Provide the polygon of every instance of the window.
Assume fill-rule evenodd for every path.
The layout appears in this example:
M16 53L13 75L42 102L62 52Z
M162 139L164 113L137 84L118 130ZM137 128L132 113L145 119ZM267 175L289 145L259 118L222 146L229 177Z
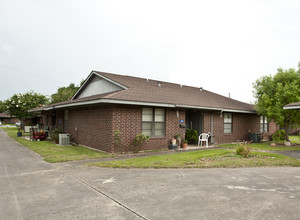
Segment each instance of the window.
M224 134L231 134L232 132L232 114L230 113L224 113Z
M142 111L142 130L143 134L144 134L151 137L164 137L165 135L165 111L164 109L156 108L143 108Z
M260 116L260 131L261 133L268 132L268 124L267 117L263 116Z

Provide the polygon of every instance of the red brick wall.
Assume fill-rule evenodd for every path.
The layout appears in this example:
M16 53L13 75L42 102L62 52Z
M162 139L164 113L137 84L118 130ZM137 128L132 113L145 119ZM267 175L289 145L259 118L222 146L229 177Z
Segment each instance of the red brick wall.
M83 145L109 152L128 151L132 151L132 144L136 135L142 131L142 106L120 105L96 105L98 106L75 108L69 108L68 111L67 131L76 142ZM259 121L259 115L251 114L232 113L233 124L232 125L232 134L224 134L224 119L220 112L212 111L203 111L203 132L212 132L215 143L229 143L237 141L249 140L249 132L259 133L260 126ZM180 128L180 119L185 121L186 117L184 109L165 108L165 120L166 124L165 137L161 138L150 138L150 141L144 144L142 150L167 149L167 148L175 134L180 134L184 139L185 128ZM64 110L56 111L56 124L63 128L64 118ZM122 145L120 149L115 143L114 134L117 128L120 132L120 137ZM51 126L51 113L47 113L47 119L45 125ZM213 118L213 129L210 125Z
M116 105L113 111L113 134L117 128L120 132L119 136L122 141L123 145L123 150L128 151L132 151L132 146L134 138L138 134L142 131L142 107L138 106ZM143 144L142 150L167 149L168 145L175 134L180 134L184 139L185 129L180 127L179 119L185 120L185 111L176 109L165 109L165 118L166 124L165 137L160 138L156 137L150 138L149 142ZM113 145L114 147L113 151L119 151L116 145ZM178 118L177 115L177 110L178 112Z
M211 132L213 136L213 141L215 144L222 143L228 143L240 141L249 140L251 132L259 133L260 126L259 121L259 116L252 114L232 113L232 134L224 134L224 120L223 115L219 112L212 112L206 111L208 112L204 112L204 118L203 116L204 121L203 126L204 124L204 132ZM213 120L213 130L211 127L211 120Z
M58 110L60 111L56 111L56 127L63 129L64 114L64 111L62 110Z
M20 119L16 118L12 118L14 117L10 118L3 118L2 121L3 124L15 124L17 122L22 121Z
M151 138L150 140L144 147L145 150L160 149L167 149L169 144L171 143L171 139L174 138L174 135L179 134L181 134L181 138L184 139L185 133L185 128L180 128L180 120L184 120L185 122L185 110L166 108L165 111L165 116L166 126L165 137L161 138ZM177 110L178 112L178 118L177 115Z
M121 141L121 145L117 146L113 141L112 145L112 152L118 152L123 151L127 152L132 150L131 148L133 141L134 137L139 133L141 132L142 126L141 122L142 112L142 108L139 106L119 105L115 105L113 106L112 115L112 130L111 130L113 137L114 141L114 134L117 128L120 132L119 137Z
M71 138L77 143L101 150L110 152L127 151L132 151L132 144L136 135L142 131L142 106L116 105L99 105L99 106L80 108L72 108L68 109L67 133L71 134ZM179 120L185 120L185 110L173 109L165 109L166 132L165 130L166 137L160 138L150 138L150 141L143 145L142 150L167 149L168 145L175 134L181 134L184 139L185 128L180 128ZM117 128L120 132L119 139L120 137L122 145L119 150L118 147L114 142L114 133ZM64 112L63 110L59 111L56 111L56 123L59 124L60 120L64 122L63 116ZM48 120L48 124L51 124L51 120ZM178 112L178 118L177 115L177 110Z
M68 109L67 133L71 134L71 138L74 138L75 142L84 145L104 151L111 152L112 148L112 142L113 138L112 133L112 106L107 106L101 105L99 106L88 107L82 108L74 108Z

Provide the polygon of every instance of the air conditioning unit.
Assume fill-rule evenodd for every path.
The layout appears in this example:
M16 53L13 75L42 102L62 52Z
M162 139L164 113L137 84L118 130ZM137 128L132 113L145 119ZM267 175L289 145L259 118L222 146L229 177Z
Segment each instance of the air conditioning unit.
M59 145L64 146L70 145L70 135L68 134L59 134Z

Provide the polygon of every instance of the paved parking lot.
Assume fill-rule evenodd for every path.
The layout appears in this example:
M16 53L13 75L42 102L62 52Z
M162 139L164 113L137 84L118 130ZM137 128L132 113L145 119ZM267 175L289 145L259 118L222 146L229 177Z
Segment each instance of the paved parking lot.
M125 169L112 169L90 168L74 163L49 164L44 161L36 154L12 140L0 128L0 219L151 219L300 219L300 168L291 168L287 167L277 168L215 169L137 169L133 170Z

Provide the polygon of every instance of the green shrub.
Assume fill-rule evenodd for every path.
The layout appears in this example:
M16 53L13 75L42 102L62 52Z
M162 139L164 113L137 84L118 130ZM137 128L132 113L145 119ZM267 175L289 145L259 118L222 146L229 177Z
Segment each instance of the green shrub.
M142 147L142 145L144 142L148 142L150 139L150 137L145 135L141 133L140 133L138 134L137 134L133 141L133 152L136 152L134 153L141 151Z
M178 134L174 135L174 138L177 140L181 139L181 134Z
M197 130L187 129L185 136L185 140L187 140L188 144L197 144L198 140L198 132Z
M250 151L253 149L249 147L249 146L251 142L247 142L249 143L242 143L238 144L238 146L236 150L236 154L241 156L245 158L248 157L249 157Z
M277 143L280 142L284 142L285 140L285 130L279 130L275 132L272 136L272 140Z
M50 136L51 140L55 142L56 143L60 142L59 141L59 134L62 134L63 132L63 130L59 128L54 128L54 129L50 131Z

